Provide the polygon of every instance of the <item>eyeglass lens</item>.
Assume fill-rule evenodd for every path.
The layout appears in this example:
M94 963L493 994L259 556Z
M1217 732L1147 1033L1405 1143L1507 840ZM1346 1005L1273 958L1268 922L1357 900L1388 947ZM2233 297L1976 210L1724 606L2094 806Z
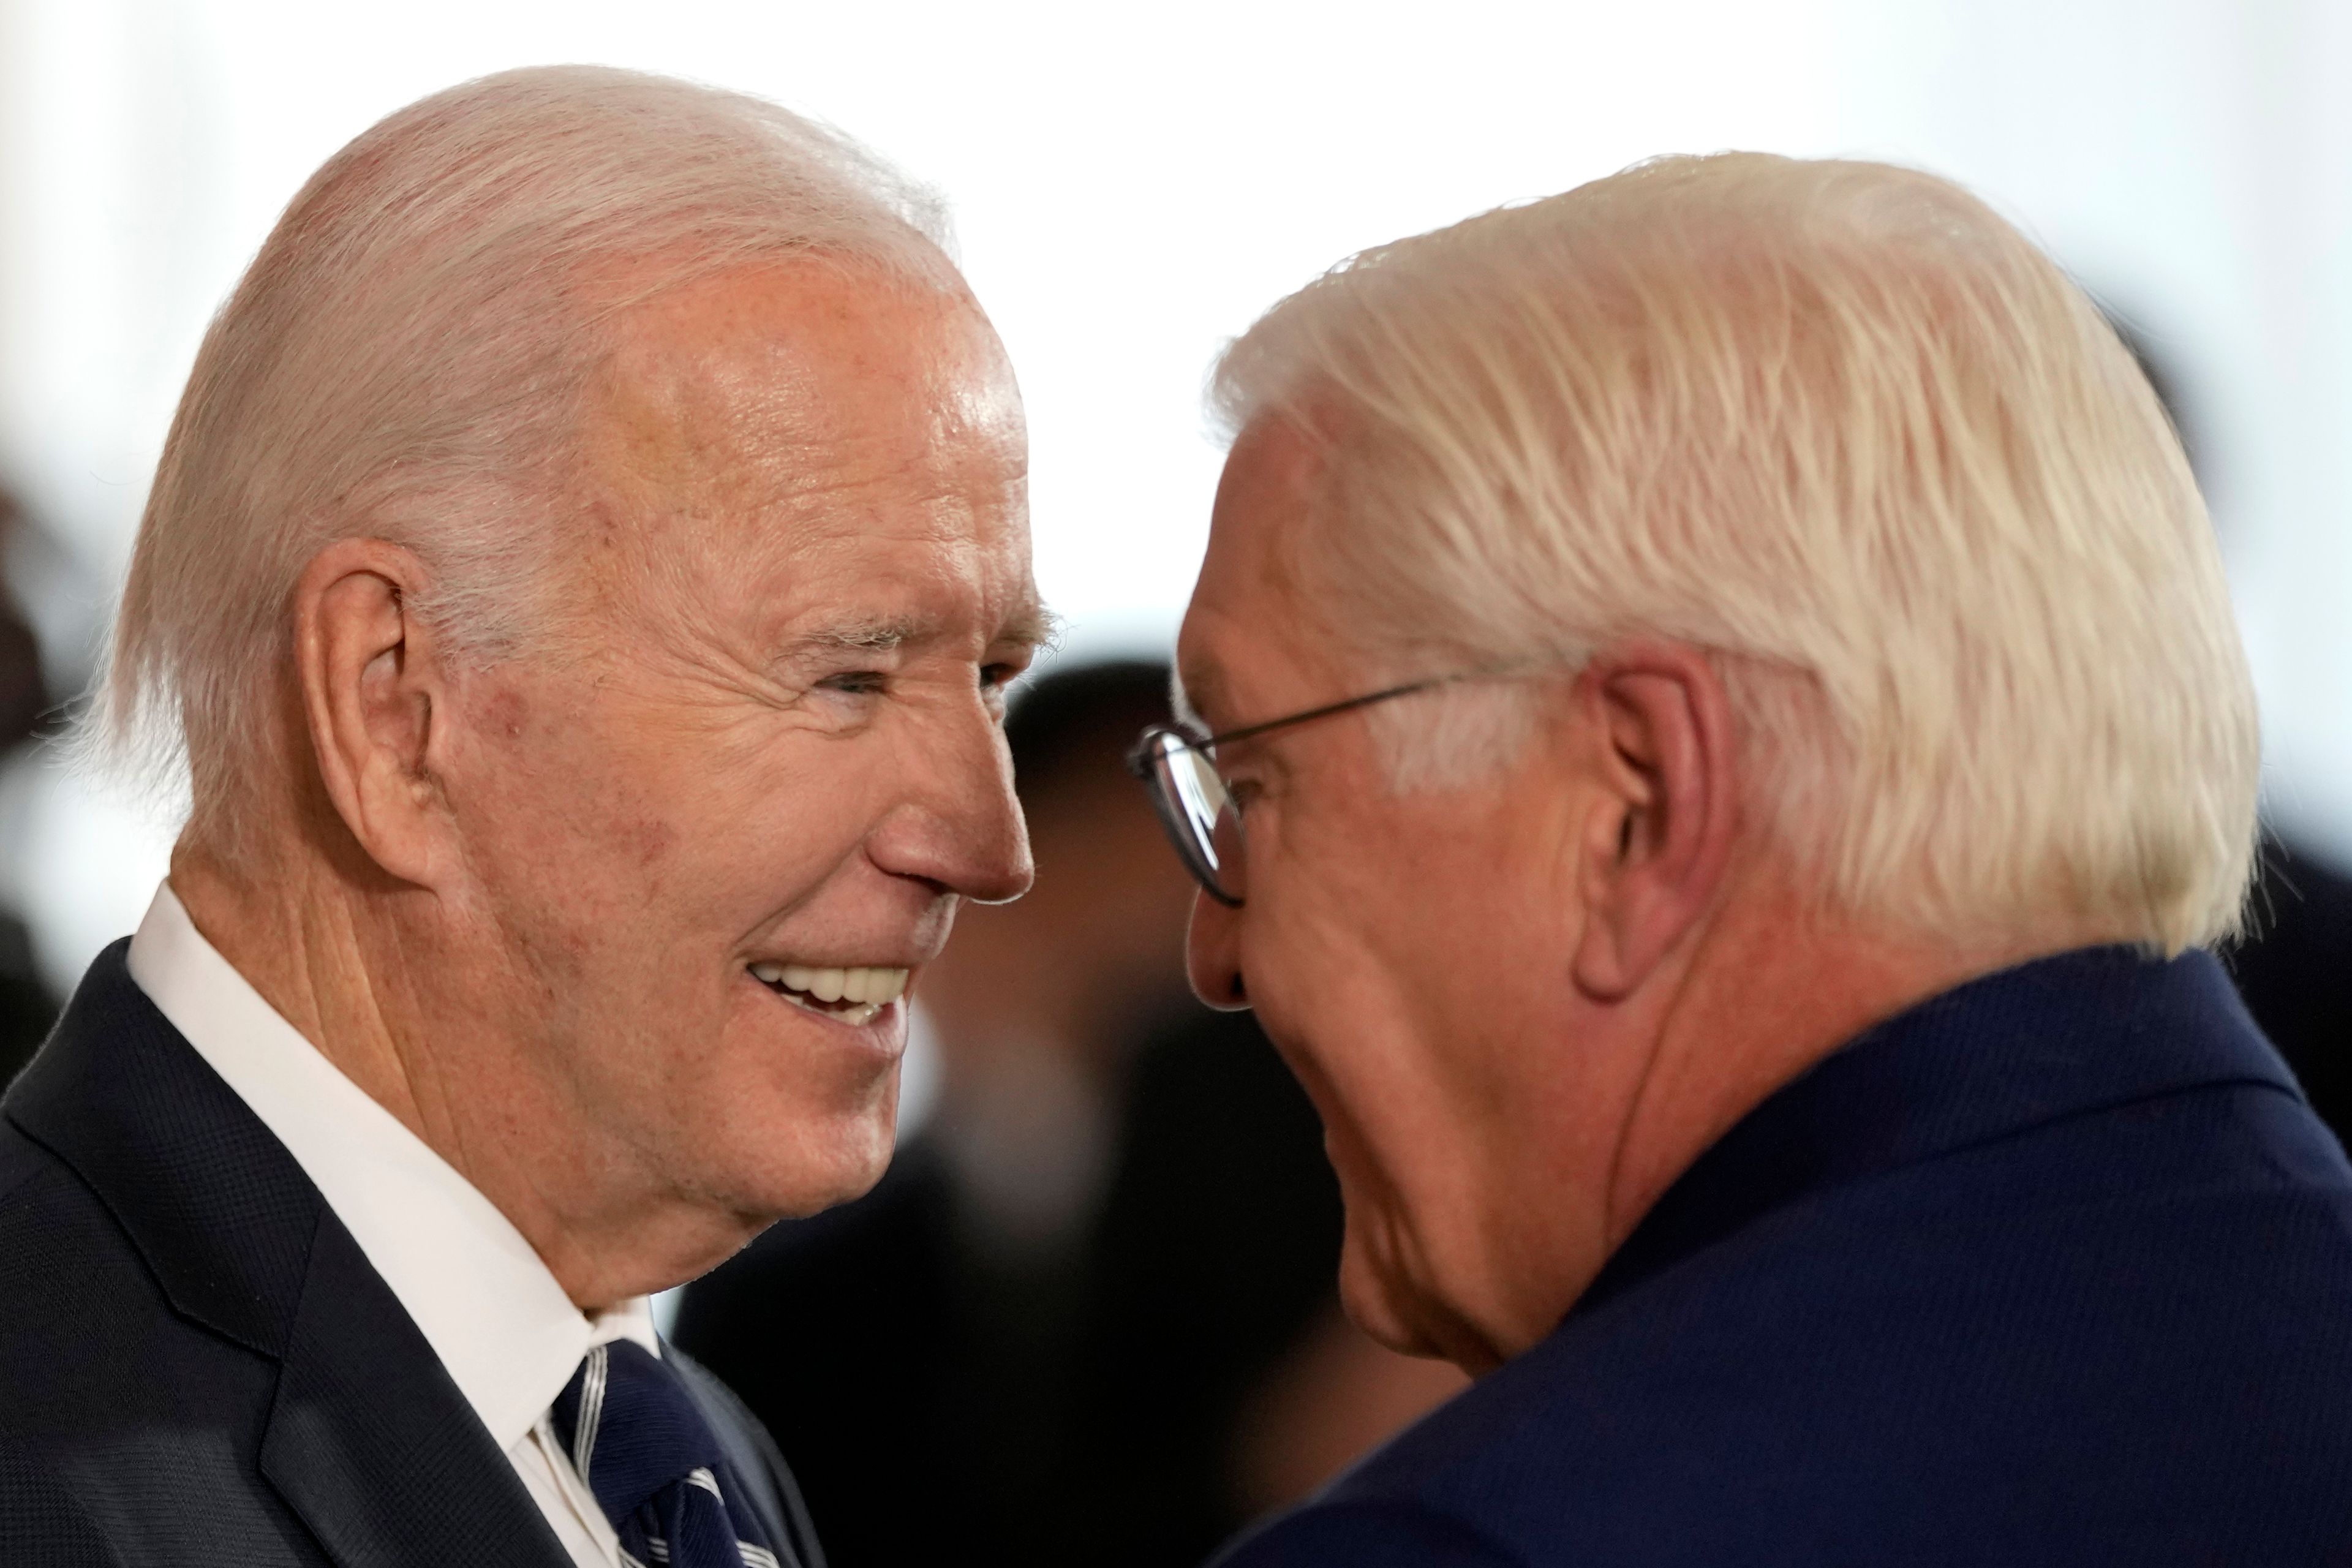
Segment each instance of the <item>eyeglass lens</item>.
M1150 758L1163 816L1197 878L1214 894L1236 904L1242 897L1240 879L1243 860L1239 820L1232 806L1229 791L1209 758L1176 734L1163 731L1154 736Z

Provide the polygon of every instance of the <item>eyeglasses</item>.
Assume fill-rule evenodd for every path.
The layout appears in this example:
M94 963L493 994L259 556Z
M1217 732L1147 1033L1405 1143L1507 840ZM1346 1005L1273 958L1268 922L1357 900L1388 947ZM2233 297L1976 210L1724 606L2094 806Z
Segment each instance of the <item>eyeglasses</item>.
M1245 850L1241 811L1215 763L1216 748L1405 696L1459 682L1515 673L1511 670L1476 670L1417 680L1211 736L1183 722L1150 726L1127 759L1129 767L1144 784L1165 829L1189 871L1211 898L1232 909L1244 902Z

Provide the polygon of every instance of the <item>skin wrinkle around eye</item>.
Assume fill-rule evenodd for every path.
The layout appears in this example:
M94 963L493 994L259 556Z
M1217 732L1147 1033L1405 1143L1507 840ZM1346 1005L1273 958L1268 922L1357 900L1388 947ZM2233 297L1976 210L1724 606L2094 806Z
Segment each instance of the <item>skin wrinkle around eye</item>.
M707 532L686 550L657 549L675 531L659 529L635 537L623 558L604 570L648 586L618 608L656 624L656 657L709 678L701 696L724 701L746 694L773 708L801 708L817 683L867 658L897 679L923 656L943 653L946 620L938 613L882 608L897 588L919 596L923 584L856 583L874 594L875 607L845 614L832 602L795 610L794 582L804 577L861 579L883 539L944 547L946 578L978 575L981 566L962 534L960 504L933 518L928 504L902 510L880 522L864 506L834 510L802 494L774 506L752 521L732 521L723 532L740 533L760 523L748 564L728 569ZM971 654L979 667L1024 668L1044 628L1033 590L1021 594L992 644ZM775 612L760 604L742 605L733 616L710 615L711 581L740 587L761 581L760 556L774 557L777 538L792 542L785 557L768 571L785 579ZM838 476L820 493L835 499L851 487ZM752 629L779 614L783 623L776 631ZM923 504L933 500L928 485L918 493Z

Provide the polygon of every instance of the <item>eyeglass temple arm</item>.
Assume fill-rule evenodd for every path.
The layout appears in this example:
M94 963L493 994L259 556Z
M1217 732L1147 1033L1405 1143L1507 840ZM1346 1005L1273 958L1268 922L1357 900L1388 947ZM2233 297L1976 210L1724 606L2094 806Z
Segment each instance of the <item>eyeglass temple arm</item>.
M1207 737L1201 744L1213 748L1220 744L1244 740L1470 678L1463 675L1449 675L1422 679L1347 699L1302 712L1282 717Z

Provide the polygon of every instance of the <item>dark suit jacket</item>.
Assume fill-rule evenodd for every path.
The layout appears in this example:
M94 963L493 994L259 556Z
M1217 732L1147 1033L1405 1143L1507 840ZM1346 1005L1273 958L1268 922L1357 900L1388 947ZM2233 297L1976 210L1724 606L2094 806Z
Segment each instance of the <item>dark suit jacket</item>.
M0 1563L187 1564L568 1568L571 1559L411 1320L290 1155L135 986L119 942L96 962L47 1044L0 1104ZM786 1562L822 1564L788 1476L762 1432L718 1382L680 1358L680 1366Z
M1671 1188L1556 1331L1223 1560L1232 1568L1302 1564L1920 1565L2352 1563L2352 1172L2208 954L2157 964L2110 948L2052 958L1966 985L1869 1033L1761 1105Z

